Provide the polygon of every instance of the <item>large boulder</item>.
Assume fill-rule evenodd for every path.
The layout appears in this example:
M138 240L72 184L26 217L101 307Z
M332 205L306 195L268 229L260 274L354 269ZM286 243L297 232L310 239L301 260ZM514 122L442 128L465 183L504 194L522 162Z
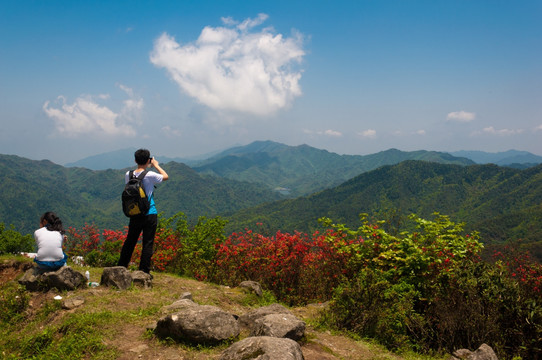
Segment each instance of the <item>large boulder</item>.
M24 274L18 281L21 285L25 286L28 291L45 291L54 288L60 291L67 290L69 291L86 286L86 280L84 275L74 270L68 266L64 266L55 271L45 271L36 267L27 270Z
M292 313L285 307L277 303L262 307L261 307L240 316L239 320L241 325L248 328L251 328L257 319L261 318L267 315L274 314L287 314L292 315Z
M465 349L456 350L453 354L454 356L450 359L471 360L498 360L498 359L494 351L490 346L486 344L482 344L475 352Z
M122 266L117 266L113 267L108 267L104 268L101 278L100 283L101 285L111 287L115 287L121 290L126 290L132 286L132 276L129 270Z
M238 337L240 330L237 317L233 315L223 311L217 307L208 305L199 305L194 303L187 299L177 301L176 306L183 308L183 310L166 316L158 321L156 325L155 332L158 336L165 338L171 338L175 340L189 343L214 345L226 340L230 340Z
M145 272L139 270L131 273L132 281L133 285L144 289L148 289L152 288L152 276L149 274Z
M301 340L305 333L306 324L293 315L289 314L270 314L255 320L253 327L252 325L250 336L268 336L282 338L289 338L296 341Z
M300 345L296 342L287 338L279 338L263 336L264 337L249 337L233 344L221 354L219 360L276 360L304 360L303 354Z

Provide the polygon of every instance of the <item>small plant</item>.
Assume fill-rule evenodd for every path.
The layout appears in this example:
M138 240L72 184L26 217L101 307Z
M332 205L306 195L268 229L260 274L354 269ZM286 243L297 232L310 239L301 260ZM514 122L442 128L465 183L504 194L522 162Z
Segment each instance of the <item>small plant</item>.
M13 283L9 283L4 287L0 293L0 323L6 325L11 325L16 324L23 320L25 316L25 311L29 304L30 296L23 286Z

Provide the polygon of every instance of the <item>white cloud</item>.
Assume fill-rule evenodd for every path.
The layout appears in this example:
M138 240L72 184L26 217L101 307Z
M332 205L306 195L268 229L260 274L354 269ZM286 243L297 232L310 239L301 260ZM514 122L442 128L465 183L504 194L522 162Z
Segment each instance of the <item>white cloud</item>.
M485 134L499 136L507 136L519 134L523 133L525 131L522 129L496 129L492 126L489 126L480 131L476 131L471 134L474 135L478 135Z
M333 137L341 137L344 135L340 132L335 130L330 129L322 131L315 131L307 129L302 130L305 134L312 135L326 136Z
M334 137L341 137L343 134L341 132L329 129L323 132L323 135Z
M358 133L359 136L367 138L376 138L376 130L372 129L368 129Z
M456 112L451 112L447 115L447 119L448 121L467 122L473 121L475 119L476 115L475 113L463 111L458 111Z
M418 130L415 132L415 134L420 135L426 135L426 131L422 129Z
M55 107L47 100L43 106L44 113L54 121L57 131L61 134L71 137L75 137L85 134L135 136L135 130L130 124L136 120L143 106L143 99L134 96L132 89L128 88L123 85L118 86L129 95L129 99L123 101L123 105L121 110L118 114L106 106L100 104L97 102L109 99L109 94L102 94L94 96L88 95L83 95L75 99L72 104L68 104L65 97L61 95L57 99Z
M261 24L267 19L267 15L261 14L255 19L247 19L239 24L231 18L222 18L225 27L205 27L196 42L183 45L179 44L173 37L164 32L155 42L153 50L150 55L150 61L157 67L164 68L184 92L206 106L215 110L241 112L256 115L269 115L292 104L293 100L302 94L299 82L302 71L293 69L293 65L301 62L305 53L302 48L302 38L300 34L288 39L280 34L275 34L270 27L257 32L252 28Z
M538 126L535 128L535 131L539 131L542 130L542 124Z

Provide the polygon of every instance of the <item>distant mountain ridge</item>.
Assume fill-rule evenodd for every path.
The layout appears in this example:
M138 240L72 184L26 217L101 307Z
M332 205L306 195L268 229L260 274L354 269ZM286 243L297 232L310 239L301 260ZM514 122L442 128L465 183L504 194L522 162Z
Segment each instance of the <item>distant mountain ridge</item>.
M247 145L229 149L191 167L199 173L264 184L270 188L289 189L292 197L308 194L335 186L361 173L372 170L384 165L394 164L407 160L421 160L442 163L450 163L464 165L469 165L475 163L465 158L458 158L446 153L420 150L420 151L404 152L396 149L392 149L369 155L341 155L312 147L307 145L290 146L270 141L257 141Z
M92 170L123 169L134 166L134 152L138 149L134 148L127 148L91 156L82 159L74 162L67 163L63 166L70 167L83 167ZM160 163L165 163L173 161L190 165L214 155L216 152L206 154L189 158L174 157L174 158L159 155L151 154L151 156L156 156Z
M449 152L454 156L463 157L468 158L479 164L488 164L492 163L497 165L504 166L516 164L525 164L534 165L542 163L542 156L539 156L526 151L509 150L504 152L491 153L480 151L463 151Z
M236 156L242 156L250 154L263 152L274 153L281 151L285 151L298 146L290 146L269 140L267 141L255 141L247 145L241 146L235 146L228 149L190 157L173 157L157 155L159 161L164 163L172 161L184 163L190 166L198 167L202 167L229 155ZM497 165L504 166L515 164L524 164L531 166L542 163L542 157L526 151L511 150L493 153L481 151L468 151L463 150L452 152L435 152L438 153L447 153L455 157L465 158L469 159L478 164L487 164L492 163ZM93 170L120 169L133 166L133 154L137 148L127 148L109 152L102 153L64 164L67 167L82 167ZM338 155L341 156L374 156L375 154L367 155ZM300 145L300 147L311 147L307 145ZM327 150L313 149L318 150L327 152ZM401 151L396 149L389 149L388 151L396 150Z

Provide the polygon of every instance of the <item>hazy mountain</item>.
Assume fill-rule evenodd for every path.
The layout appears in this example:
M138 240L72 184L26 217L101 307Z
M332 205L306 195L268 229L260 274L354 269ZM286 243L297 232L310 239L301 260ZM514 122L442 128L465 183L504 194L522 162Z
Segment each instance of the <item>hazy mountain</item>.
M292 197L304 195L335 186L361 173L372 170L384 165L395 164L405 160L422 160L443 163L449 163L465 165L474 164L471 160L455 157L447 153L428 151L419 151L405 152L393 149L366 156L356 155L341 155L305 145L295 146L290 146L270 141L257 141L245 146L229 149L210 158L192 167L199 173L264 184L273 189L288 189Z
M63 220L65 225L81 228L85 223L95 223L101 228L122 229L127 223L127 219L123 214L121 208L120 195L124 186L124 170L92 170L79 167L69 168L58 165L46 160L36 161L9 155L0 155L0 180L3 185L0 189L0 221L7 225L13 224L19 232L30 233L38 227L39 217L46 211L56 211ZM221 178L200 175L184 164L171 162L162 165L170 176L170 180L158 186L156 193L158 211L169 217L180 211L184 212L191 220L201 216L216 216L256 205L263 202L281 199L279 194L259 185Z
M542 163L542 157L525 151L509 150L508 151L502 152L492 153L480 151L462 151L450 152L451 155L470 159L479 164L488 164L492 163L497 165L504 166L515 165L515 167L522 167L516 164L522 164L528 166L532 166Z
M65 164L66 167L82 167L93 170L119 169L123 169L134 166L134 153L138 148L127 148L119 150L100 154L92 156L73 162ZM151 156L156 156L160 163L165 163L173 161L190 165L214 155L216 152L206 154L189 158L183 158L177 157L173 158L165 156L151 154Z

